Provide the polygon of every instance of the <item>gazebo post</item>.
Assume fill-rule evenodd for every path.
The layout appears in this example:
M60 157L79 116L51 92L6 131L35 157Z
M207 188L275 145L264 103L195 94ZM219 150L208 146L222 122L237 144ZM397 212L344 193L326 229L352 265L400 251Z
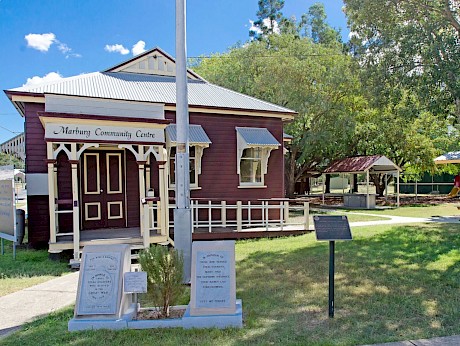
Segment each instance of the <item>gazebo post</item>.
M326 174L323 174L322 181L322 203L324 206L325 202L325 180Z
M386 172L384 177L385 181L385 201L387 201L388 197L388 179L387 174Z
M369 201L369 170L366 170L366 194L367 192L366 199L366 209L369 209L370 206Z
M397 174L397 207L401 206L400 205L399 190L400 189L399 185L400 179L399 180L400 176L400 173L398 169Z

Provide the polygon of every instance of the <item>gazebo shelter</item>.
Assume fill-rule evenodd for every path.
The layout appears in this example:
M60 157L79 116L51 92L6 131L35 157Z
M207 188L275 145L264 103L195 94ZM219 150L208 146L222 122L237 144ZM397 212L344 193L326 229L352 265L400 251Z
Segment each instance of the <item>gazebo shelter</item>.
M371 174L396 174L397 194L396 192L397 205L399 208L399 176L402 169L384 155L373 155L371 156L359 156L346 158L334 161L330 166L323 171L323 174L348 174L351 176L350 183L351 187L357 174L366 174L366 194L352 193L343 193L345 207L360 208L364 208L368 209L375 208L375 194L370 194L369 183ZM324 183L322 197L324 205L325 193Z

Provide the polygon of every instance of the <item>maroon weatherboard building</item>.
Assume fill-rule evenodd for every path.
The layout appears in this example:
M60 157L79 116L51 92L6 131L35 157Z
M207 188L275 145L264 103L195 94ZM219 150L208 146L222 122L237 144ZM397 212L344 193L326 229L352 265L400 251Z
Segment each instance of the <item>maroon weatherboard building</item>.
M164 243L170 241L170 205L174 203L174 160L176 140L175 124L175 62L167 53L155 48L107 70L63 79L36 86L16 88L4 91L25 120L26 164L28 200L29 241L34 247L47 246L51 254L73 248L76 259L80 254L80 249L88 241L103 243L117 243L121 237L124 242L146 246L151 243ZM191 197L196 200L229 201L251 201L284 197L283 123L292 119L296 112L209 83L189 69L188 74L190 128L190 165ZM237 211L228 209L227 219L235 218Z

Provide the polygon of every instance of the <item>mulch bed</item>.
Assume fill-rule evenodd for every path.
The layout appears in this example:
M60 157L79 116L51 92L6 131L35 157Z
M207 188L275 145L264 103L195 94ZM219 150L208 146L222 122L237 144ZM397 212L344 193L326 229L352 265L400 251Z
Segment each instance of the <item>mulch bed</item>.
M170 311L170 315L171 316L167 317L163 314L161 310L157 309L146 309L138 312L137 315L135 319L138 320L149 320L166 319L170 319L181 318L184 314L186 309L171 309Z

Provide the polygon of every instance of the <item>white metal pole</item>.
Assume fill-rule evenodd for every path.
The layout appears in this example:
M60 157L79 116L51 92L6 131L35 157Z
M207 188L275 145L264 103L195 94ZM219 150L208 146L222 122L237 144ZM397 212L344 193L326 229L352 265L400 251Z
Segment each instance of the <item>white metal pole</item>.
M191 258L192 230L190 202L189 161L189 125L188 102L186 55L186 0L176 0L176 123L177 139L176 162L176 188L175 192L176 208L174 211L174 241L176 249L181 252L184 258L184 282L189 282L191 277Z

